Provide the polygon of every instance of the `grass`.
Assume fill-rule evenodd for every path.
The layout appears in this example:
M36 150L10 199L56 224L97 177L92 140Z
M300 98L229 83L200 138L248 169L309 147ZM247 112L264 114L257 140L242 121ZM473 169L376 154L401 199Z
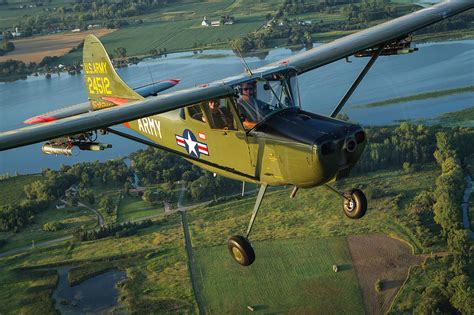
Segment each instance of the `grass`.
M0 192L1 190L0 199L0 206L3 205L13 203L17 203L22 200L26 199L26 195L24 191L24 186L38 180L45 180L41 175L20 175L0 180Z
M364 108L369 108L385 106L390 105L412 101L415 101L443 97L457 94L474 92L474 86L465 86L467 87L462 87L451 89L442 90L423 93L402 97L379 101L366 104L356 105L353 107Z
M205 313L229 313L236 314L246 312L248 305L266 313L313 313L336 314L364 314L363 307L355 273L352 265L345 238L341 237L335 238L267 241L254 243L255 249L258 255L256 262L250 268L243 268L235 263L229 256L225 246L198 249L195 253L199 286L199 290L203 297ZM341 270L337 273L332 272L332 265L337 263Z
M444 125L457 125L461 124L466 127L466 123L474 123L474 105L473 107L467 108L463 110L455 112L451 112L443 114L435 119L437 121Z
M34 243L36 244L69 235L73 233L75 229L84 226L87 228L93 228L96 224L96 216L90 211L81 207L58 209L53 207L37 215L34 221L34 224L28 226L19 233L7 232L0 232L0 239L5 239L8 243L1 248L2 252L21 247L30 246ZM65 228L54 232L45 232L42 228L44 224L49 222L59 222L64 223Z
M434 42L454 40L456 39L461 40L465 40L474 39L474 29L472 28L451 31L431 33L427 34L417 35L414 36L414 41L419 43L426 42Z
M2 271L0 274L0 284L2 289L0 291L0 299L2 303L0 306L0 313L5 314L53 314L55 313L53 300L51 298L53 291L57 284L58 278L57 274L54 270L46 271L19 271L12 268L11 261L0 261L0 267ZM16 306L14 308L8 307L12 305Z
M388 313L389 314L398 314L413 313L411 307L418 304L415 302L420 300L422 292L430 285L438 272L447 269L447 265L440 260L446 258L429 258L423 266L416 266L411 269L410 275L406 283L402 288Z
M368 214L361 220L349 220L342 213L342 202L334 193L322 187L299 191L295 199L289 199L289 190L277 191L268 193L264 200L252 233L252 240L257 241L280 238L281 239L307 237L323 237L342 236L355 234L378 233L393 234L407 241L413 245L417 253L429 250L422 245L411 229L411 222L407 221L406 208L414 196L424 189L430 189L438 173L436 166L432 164L425 167L422 171L408 174L401 171L394 170L374 172L347 180L340 189L345 190L351 187L359 187L366 191L374 186L389 192L386 197L369 200ZM245 231L254 202L254 197L247 198L208 208L199 208L189 213L190 227L192 234L194 247L221 245L225 243L230 235L241 234Z
M140 197L126 196L122 200L118 209L118 222L134 221L142 218L150 216L164 213L164 209L162 205L156 206L150 206L149 202L143 201Z

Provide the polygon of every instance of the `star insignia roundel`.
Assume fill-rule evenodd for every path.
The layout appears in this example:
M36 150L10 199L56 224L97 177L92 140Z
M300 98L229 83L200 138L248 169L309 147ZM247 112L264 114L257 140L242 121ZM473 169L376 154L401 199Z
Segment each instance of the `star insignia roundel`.
M208 147L205 143L198 141L196 137L191 130L185 128L182 135L176 135L176 144L186 149L187 153L191 156L196 157L194 158L199 158L201 154L209 155Z

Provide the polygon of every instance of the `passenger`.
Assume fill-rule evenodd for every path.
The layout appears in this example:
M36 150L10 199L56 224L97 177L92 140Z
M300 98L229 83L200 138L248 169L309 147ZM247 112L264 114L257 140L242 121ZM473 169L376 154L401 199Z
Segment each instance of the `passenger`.
M219 101L215 99L211 99L208 104L209 107L210 117L212 120L211 125L213 128L222 129L234 129L232 117L226 107L220 107L219 105Z

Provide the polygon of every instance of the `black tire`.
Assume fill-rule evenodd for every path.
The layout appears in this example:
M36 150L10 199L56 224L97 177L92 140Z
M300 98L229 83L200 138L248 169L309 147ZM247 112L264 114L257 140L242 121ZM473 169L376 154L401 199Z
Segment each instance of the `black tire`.
M228 242L228 249L231 255L237 263L243 266L248 266L252 264L255 259L255 253L249 241L244 237L239 235L235 235L230 238Z
M344 199L343 205L343 209L346 216L352 219L358 219L362 218L365 214L367 209L367 200L365 194L361 190L357 189L353 189L343 194L349 199Z

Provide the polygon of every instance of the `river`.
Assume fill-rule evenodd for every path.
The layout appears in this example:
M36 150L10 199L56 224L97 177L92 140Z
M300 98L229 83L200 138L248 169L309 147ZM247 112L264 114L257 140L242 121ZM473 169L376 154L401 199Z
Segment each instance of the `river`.
M474 85L474 40L431 43L418 45L419 51L413 54L380 58L356 91L345 109L351 119L365 125L376 125L395 124L402 120L411 119L434 118L444 113L463 109L474 106L474 93L459 94L436 99L399 104L370 109L353 107L350 105L360 104L430 91ZM48 80L43 77L30 77L26 80L0 84L0 131L21 127L23 120L41 113L85 101L86 97L82 76L72 76L61 74ZM230 50L210 50L198 55L191 53L179 53L170 55L166 58L145 60L137 65L117 70L123 79L132 86L148 83L152 80L177 78L182 80L177 88L189 87L240 73L243 68L240 60ZM300 78L301 97L304 109L323 114L329 114L367 61L367 59L351 58L351 64L343 60L304 74ZM144 146L115 136L101 137L101 141L113 144L113 148L99 153L93 152L80 152L79 156L69 158L43 155L40 150L40 144L25 147L0 153L0 174L17 172L26 173L38 172L43 168L58 168L60 164L72 164L78 162L98 159L105 160L126 155ZM250 57L246 59L251 68L255 68L294 54L290 49L278 48L270 51L265 58Z

